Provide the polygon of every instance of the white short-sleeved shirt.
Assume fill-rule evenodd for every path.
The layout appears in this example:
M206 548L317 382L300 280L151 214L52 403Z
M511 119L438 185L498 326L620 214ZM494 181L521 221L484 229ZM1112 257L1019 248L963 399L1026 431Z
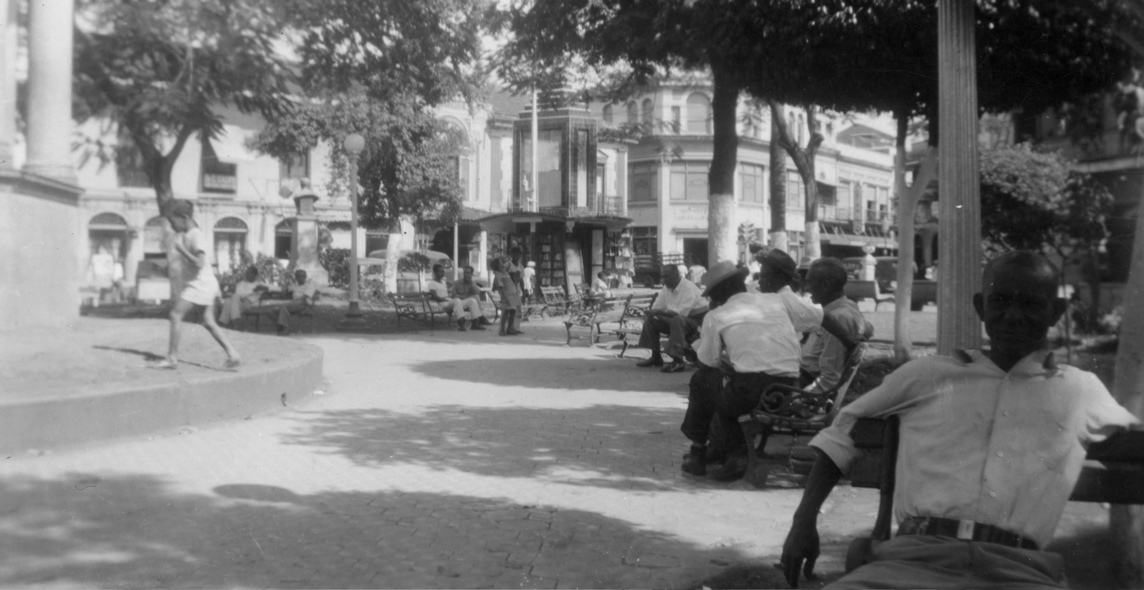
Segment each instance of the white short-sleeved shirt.
M657 310L667 309L683 316L688 316L695 311L702 310L706 305L701 292L695 284L683 278L674 290L664 286L653 304L652 309Z
M784 303L777 294L745 292L732 296L722 305L708 312L704 319L696 351L699 360L707 366L718 366L722 360L728 363L738 372L745 373L761 372L778 377L798 377L800 349L798 336L794 329Z
M955 356L931 356L912 361L886 377L883 384L843 408L834 422L809 443L825 452L845 472L857 454L849 433L858 418L898 415L901 421L893 511L898 522L913 515L969 520L993 525L1033 539L1042 547L1050 540L1082 468L1088 443L1101 441L1114 431L1140 422L1115 401L1095 375L1069 366L1058 366L1046 359L1047 352L1032 353L1006 373L979 351L956 351Z
M211 265L210 251L206 246L205 236L201 229L197 226L189 229L183 234L183 242L185 247L193 254L203 252L204 265L197 269L193 280L208 281L214 281L214 275ZM193 267L193 263L188 265Z
M444 300L449 299L448 288L447 283L434 279L427 281L426 284L428 291L434 294L439 298Z

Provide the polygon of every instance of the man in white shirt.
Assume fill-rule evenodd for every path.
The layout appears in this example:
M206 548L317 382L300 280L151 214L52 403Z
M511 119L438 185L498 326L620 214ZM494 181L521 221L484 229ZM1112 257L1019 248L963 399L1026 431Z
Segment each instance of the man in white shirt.
M685 369L684 359L691 342L698 334L700 322L707 307L697 286L681 276L677 265L665 265L662 269L664 285L655 301L644 322L638 346L650 349L652 354L648 360L637 363L638 367L663 367L663 372L679 372ZM669 342L665 353L673 357L672 363L665 367L660 349L660 334L667 334Z
M467 331L466 324L471 322L473 329L478 330L486 329L476 320L481 316L479 300L475 297L462 298L450 296L448 286L445 280L445 272L443 266L438 264L433 266L433 279L427 282L427 296L434 301L438 302L442 310L453 314L457 319L458 331ZM467 273L469 277L469 282L471 285L471 274Z
M899 535L874 547L869 561L829 586L835 588L972 588L1065 587L1063 561L1059 555L1038 551L1050 540L1079 475L1088 446L1140 421L1116 402L1094 374L1056 364L1047 345L1047 333L1066 308L1057 294L1056 271L1041 255L1029 252L1011 252L994 259L984 268L983 292L974 295L974 305L991 343L989 351L956 351L952 356L930 356L911 361L886 377L883 384L843 408L833 423L810 442L817 456L783 549L781 566L790 585L796 588L800 572L811 575L819 552L817 518L822 504L858 453L849 434L858 418L897 415L901 422L893 505Z
M710 298L711 309L705 316L696 350L700 368L691 378L688 406L680 431L691 441L691 449L682 467L683 472L698 476L706 475L706 446L710 437L712 419L718 417L723 433L730 434L738 430L737 417L748 412L756 406L763 389L772 384L797 385L800 353L797 328L810 327L793 324L786 305L776 293L747 293L745 280L749 270L737 267L731 261L721 261L704 274L705 295ZM733 437L722 436L712 442L735 445ZM713 449L715 455L723 456L730 453L731 448Z

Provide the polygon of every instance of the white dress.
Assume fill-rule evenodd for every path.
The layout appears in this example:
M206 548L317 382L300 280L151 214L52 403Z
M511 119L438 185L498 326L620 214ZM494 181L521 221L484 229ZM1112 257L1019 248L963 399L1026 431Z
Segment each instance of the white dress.
M209 261L209 253L206 249L204 236L200 228L195 227L188 230L182 237L184 245L190 252L194 253L200 251L204 252L204 265L198 269L196 274L186 285L180 294L180 298L196 305L206 306L212 304L215 298L219 296L220 288Z

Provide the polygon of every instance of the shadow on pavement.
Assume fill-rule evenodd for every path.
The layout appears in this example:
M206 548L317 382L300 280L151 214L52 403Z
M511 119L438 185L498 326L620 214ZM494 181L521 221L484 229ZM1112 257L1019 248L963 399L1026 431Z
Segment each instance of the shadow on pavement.
M549 587L660 587L676 587L721 569L715 565L743 558L732 550L703 548L591 512L515 504L501 499L449 494L385 492L333 492L302 494L271 486L237 483L215 487L212 494L173 493L161 479L147 476L110 476L73 472L59 479L9 478L0 482L0 585L8 587L49 586L147 588L160 587ZM699 565L681 567L680 555Z
M671 409L600 405L583 408L524 408L502 407L480 408L442 405L416 414L377 409L312 412L300 412L301 433L287 436L285 442L329 449L363 466L414 465L436 470L454 470L485 476L546 480L563 484L642 491L703 492L706 484L683 479L678 469L688 445L678 428L683 412Z
M460 382L540 389L588 391L658 392L671 391L686 400L691 371L668 374L653 368L640 368L635 366L637 359L624 359L572 357L568 358L482 358L462 360L430 361L418 363L409 368L414 372L429 377ZM459 391L464 391L464 385L458 385Z

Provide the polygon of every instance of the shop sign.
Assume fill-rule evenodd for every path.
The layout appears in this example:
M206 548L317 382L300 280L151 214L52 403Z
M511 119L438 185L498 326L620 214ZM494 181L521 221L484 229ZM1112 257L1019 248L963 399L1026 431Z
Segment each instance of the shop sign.
M688 206L680 206L672 208L672 216L676 226L691 227L706 227L708 216L708 211L706 206L698 206L690 205Z

